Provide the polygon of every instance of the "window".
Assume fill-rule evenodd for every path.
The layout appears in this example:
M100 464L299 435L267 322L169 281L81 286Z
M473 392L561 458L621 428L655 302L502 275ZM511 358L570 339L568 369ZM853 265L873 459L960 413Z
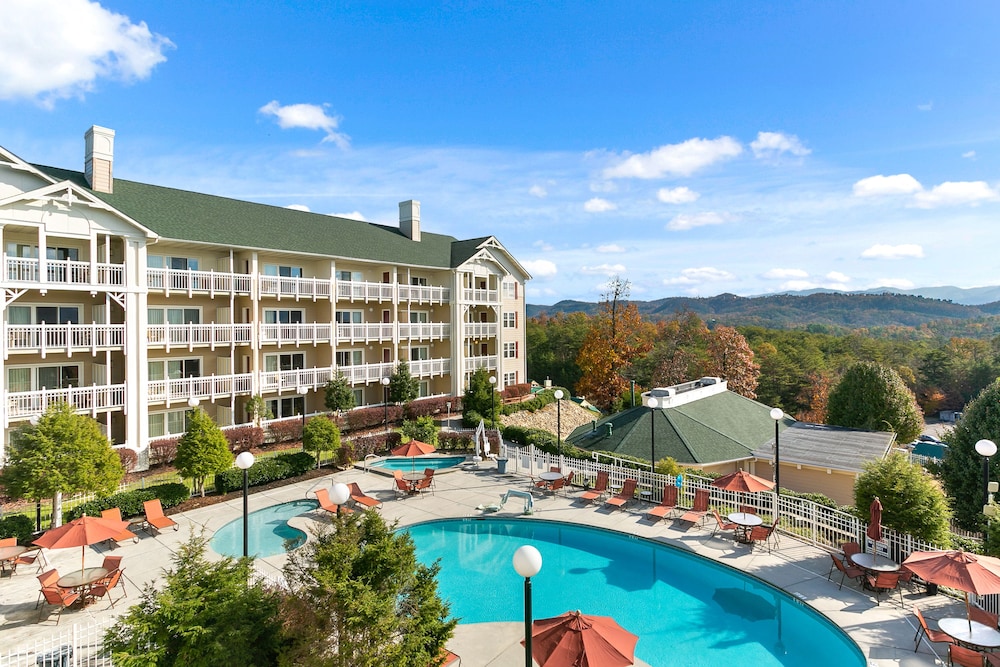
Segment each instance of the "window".
M418 383L418 397L426 397L430 395L429 390L429 381L422 381Z
M428 281L426 277L419 277L411 276L410 280L410 284L414 286L428 286Z
M517 313L513 312L504 312L502 316L503 320L503 328L517 328Z
M504 298L515 299L517 298L517 283L512 281L504 281L502 284L502 294Z
M412 347L410 350L410 361L421 361L429 359L429 346L419 346L417 347Z
M79 261L79 249L70 247L46 247L46 258L50 260L66 260ZM20 244L11 242L7 244L7 253L9 256L22 258L38 258L38 245Z
M201 377L201 358L196 359L186 359L166 360L148 361L149 380L178 379L192 377Z
M268 276L289 277L303 277L303 271L302 267L290 266L285 266L269 264L264 264L264 275Z
M80 386L80 380L81 370L79 365L55 365L51 366L25 367L16 367L8 368L7 377L7 388L9 392L30 391L43 389L62 389Z
M264 360L265 364L265 372L287 371L292 370L299 370L305 368L304 353L289 353L287 354L281 354L265 355Z
M363 311L359 310L355 311L336 311L335 316L336 322L340 324L359 324L363 322Z
M354 403L356 406L360 406L364 404L364 393L363 389L353 389L352 392L354 396Z
M166 308L154 307L147 310L147 318L148 324L152 325L173 324L171 325L192 324L201 324L200 312L200 308Z
M9 306L8 311L8 324L64 324L80 322L80 306Z
M409 314L409 323L429 323L429 311L411 311Z
M505 342L503 345L503 358L517 358L518 345L517 342Z
M362 272L342 271L336 271L336 278L341 281L356 282L363 282L364 278Z
M363 350L353 350L351 351L338 351L336 354L336 366L355 366L363 364Z
M264 322L267 324L301 324L303 321L304 311L300 309L266 309L264 312Z
M293 396L284 398L271 400L266 401L267 409L273 414L276 419L298 416L303 414L305 406L304 397L300 396Z
M179 434L183 434L187 428L187 420L189 411L185 410L177 410L168 412L150 413L148 417L149 437L156 437Z
M512 372L508 373L503 373L503 382L505 387L512 386L517 384L517 372Z
M153 255L147 255L147 268L165 268L175 270L190 270L194 271L198 270L199 262L198 258L184 257L177 257Z

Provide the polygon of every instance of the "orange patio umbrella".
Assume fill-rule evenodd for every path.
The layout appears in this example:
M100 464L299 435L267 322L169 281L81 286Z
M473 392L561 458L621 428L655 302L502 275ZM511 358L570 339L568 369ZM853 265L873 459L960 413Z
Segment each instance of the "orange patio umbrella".
M971 627L968 593L983 595L1000 593L1000 559L953 550L951 551L934 551L914 552L902 563L911 571L925 581L965 592L965 599Z
M413 457L428 454L436 451L436 446L416 440L410 440L410 441L392 450L391 453L396 456L406 456Z
M84 568L86 546L113 539L129 526L129 522L107 519L100 517L83 516L70 522L49 530L34 541L35 545L46 548L55 549L77 547L81 547L81 573Z
M634 652L638 637L624 629L610 616L583 615L580 611L566 613L556 617L534 621L532 625L532 657L540 667L626 667L634 664L635 658Z
M755 492L772 490L774 487L774 483L740 469L740 470L718 478L711 483L712 486L725 490L739 492Z

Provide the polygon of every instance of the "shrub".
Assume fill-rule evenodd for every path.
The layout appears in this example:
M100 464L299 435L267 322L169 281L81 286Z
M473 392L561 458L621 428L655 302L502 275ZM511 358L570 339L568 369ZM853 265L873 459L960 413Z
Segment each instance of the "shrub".
M471 450L473 446L473 439L471 435L465 432L443 431L438 433L439 449L446 451Z
M413 439L436 446L438 441L438 427L431 416L423 416L414 421L404 421L400 430L405 437Z
M403 409L404 418L413 420L423 416L427 416L443 414L447 414L447 403L451 403L451 412L456 413L461 410L460 404L460 400L446 396L415 400L405 405Z
M70 521L84 515L93 516L100 516L102 511L117 506L124 518L140 515L144 513L143 502L159 497L162 506L166 509L177 505L190 498L190 490L184 483L167 483L136 490L121 492L83 503L66 512L66 520Z
M484 417L479 413L473 409L469 409L462 414L462 421L463 427L468 428L477 428L481 420L485 422Z
M28 516L21 514L13 514L0 518L0 538L5 538L16 537L18 544L25 545L29 545L32 540L35 524Z
M389 424L396 423L402 420L403 414L403 407L396 405L390 405L386 407L369 407L352 410L344 414L344 430L359 430L382 426L387 412Z
M264 442L264 432L262 428L256 426L249 425L245 426L238 426L222 430L228 442L230 450L236 453L240 453L251 449L260 447Z
M340 455L337 461L342 465L363 459L370 454L381 454L401 444L401 433L394 431L390 432L361 436L342 442Z
M138 453L134 450L127 447L123 447L116 449L123 469L127 473L134 472L136 465L138 462Z
M517 399L530 394L531 392L531 387L530 383L518 383L520 384L515 384L505 387L502 393L505 400Z
M322 451L332 451L336 457L341 441L341 434L339 429L333 421L321 415L310 419L305 426L303 436L303 450L310 452L314 452L316 456L316 467L319 468L320 462L320 455Z
M151 442L149 447L150 466L169 464L176 458L177 445L180 438L178 437L167 438Z
M315 461L310 454L302 452L280 454L272 458L258 459L248 471L248 486L256 486L301 475L313 468ZM217 474L215 478L215 488L218 493L225 494L235 490L242 489L243 479L243 470L234 467Z
M270 422L267 426L267 429L270 434L272 441L277 443L300 440L302 436L302 422L301 418L293 418Z

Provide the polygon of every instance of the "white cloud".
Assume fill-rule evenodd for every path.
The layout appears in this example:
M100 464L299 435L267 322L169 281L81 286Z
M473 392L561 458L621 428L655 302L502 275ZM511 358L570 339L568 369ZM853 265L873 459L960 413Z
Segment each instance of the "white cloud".
M581 266L580 271L581 273L589 275L605 275L610 277L616 275L626 273L626 267L621 264L602 264L595 266Z
M713 140L694 138L678 144L664 145L647 153L631 155L616 165L605 169L603 174L605 178L640 178L645 179L660 178L666 175L688 176L697 171L720 161L736 157L742 153L742 145L731 137L723 136Z
M918 104L916 108L920 111L928 112L933 109L933 102L927 102L929 103Z
M842 284L850 282L850 277L844 274L839 272L834 271L826 274L826 278L831 281Z
M543 251L548 252L552 251L554 248L551 244L543 240L539 240L531 244L535 247L537 247Z
M532 186L529 190L529 194L536 197L541 198L545 198L548 194L547 190L542 186L537 184Z
M675 188L662 188L657 191L657 197L660 202L671 204L678 204L695 202L701 195L684 186Z
M351 211L353 212L339 213L330 213L331 216L361 221L368 222L367 218L359 211Z
M285 208L298 211L306 212L310 212L312 210L308 206L300 204L293 204L285 206Z
M880 279L870 286L870 288L885 287L900 289L912 289L915 284L911 281L906 279L884 278L885 279Z
M812 151L804 146L796 135L788 135L778 132L759 132L755 140L750 145L755 157L762 159L773 159L784 153L789 153L797 157L809 155Z
M603 198L594 197L584 203L584 210L591 213L597 213L611 211L617 209L617 205Z
M275 117L279 126L283 129L301 128L312 130L322 130L327 133L322 142L331 142L342 148L346 148L349 143L349 136L337 131L341 117L328 115L326 109L330 105L300 104L294 104L282 106L278 101L273 100L258 110L262 114Z
M688 230L697 227L711 225L722 224L733 219L731 215L723 213L711 212L703 212L695 214L681 214L676 216L667 224L666 229L674 231L679 231Z
M821 286L814 282L807 280L790 280L779 285L778 289L781 291L799 291L815 289Z
M768 279L776 279L781 280L793 278L798 279L803 279L809 276L808 272L800 269L795 269L773 268L763 273L761 277Z
M625 247L617 244L604 244L606 245L601 245L596 248L596 251L600 253L622 253L626 251Z
M948 205L976 204L982 201L996 199L998 195L985 181L974 181L970 182L945 182L934 187L929 191L916 193L917 206L921 208L933 208L937 206Z
M878 175L859 180L853 186L853 196L862 197L909 194L921 191L923 189L920 183L915 178L908 174L899 174L890 176Z
M711 267L702 267L698 268L689 268L682 270L680 276L673 278L664 279L662 284L669 285L692 285L716 281L731 280L736 277L727 271Z
M976 152L975 150L972 150L962 153L961 157L968 159L975 159L976 157Z
M921 258L925 256L922 247L916 244L902 244L893 246L884 244L877 244L868 248L861 253L861 257L867 259L888 259Z
M535 278L541 278L554 276L557 272L557 268L555 263L549 260L540 259L538 260L526 260L521 262L522 266Z
M166 60L164 52L174 46L168 38L151 32L146 22L132 23L127 16L109 11L96 2L85 0L4 0L3 19L0 23L0 99L33 99L50 109L58 99L80 97L93 90L99 78L129 82L147 78L156 65Z

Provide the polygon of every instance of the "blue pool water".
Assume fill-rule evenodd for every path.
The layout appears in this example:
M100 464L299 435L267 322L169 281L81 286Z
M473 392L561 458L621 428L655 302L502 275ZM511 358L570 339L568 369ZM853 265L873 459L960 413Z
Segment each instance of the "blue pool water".
M293 517L316 509L319 505L316 500L298 500L273 506L248 513L248 552L250 556L265 557L285 553L285 544L288 539L292 541L291 549L305 544L307 537L304 532L288 525L287 521ZM211 539L210 546L216 553L234 557L242 557L243 518L241 517L222 526Z
M374 463L369 467L391 470L398 470L409 473L416 472L421 472L426 468L437 470L454 467L465 462L465 456L436 456L432 457L392 457Z
M451 613L463 623L502 621L523 622L523 580L512 568L512 555L518 547L530 543L542 553L542 571L532 579L534 619L547 618L573 610L614 617L623 627L640 637L635 655L653 667L680 665L752 665L756 667L865 667L865 656L844 632L799 600L758 579L667 544L585 526L519 518L515 520L493 519L438 520L409 527L420 561L429 564L440 558L439 593L451 604Z

